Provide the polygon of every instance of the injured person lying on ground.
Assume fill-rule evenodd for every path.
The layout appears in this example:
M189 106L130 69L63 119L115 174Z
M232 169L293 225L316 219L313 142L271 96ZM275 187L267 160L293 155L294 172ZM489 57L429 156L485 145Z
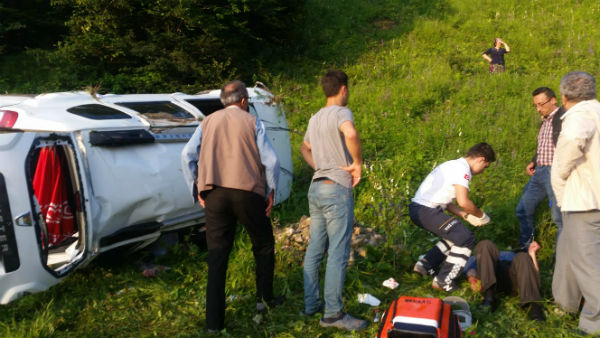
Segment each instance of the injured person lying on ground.
M474 254L469 260L464 269L472 289L482 293L484 298L482 306L494 312L498 302L495 298L495 293L502 292L515 295L518 293L520 304L527 312L529 319L537 321L545 321L545 317L540 294L540 277L536 254L540 247L538 243L533 241L526 252L499 251L497 245L489 240L481 240L474 249Z

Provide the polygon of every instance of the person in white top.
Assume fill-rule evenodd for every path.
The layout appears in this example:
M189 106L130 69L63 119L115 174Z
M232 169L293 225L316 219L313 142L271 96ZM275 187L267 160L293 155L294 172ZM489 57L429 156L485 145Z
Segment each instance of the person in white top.
M556 251L556 263L553 278L552 289L555 302L568 311L573 312L579 311L582 298L585 299L580 313L579 328L589 334L598 334L600 330L600 293L597 288L600 283L600 103L596 98L596 85L594 77L588 73L579 71L569 73L562 78L560 84L560 91L566 112L563 116L562 129L557 142L552 165L551 182L554 193L563 218L563 230L559 236Z
M474 234L458 219L446 214L444 209L475 226L482 226L489 222L490 218L469 199L469 184L472 176L482 173L495 159L495 152L488 143L478 143L469 149L465 157L445 162L435 168L425 179L421 184L409 206L411 220L417 225L443 238L416 263L413 270L422 275L434 275L436 270L440 267L438 274L433 279L432 287L450 292L456 289L455 281L459 276L469 257L476 242Z

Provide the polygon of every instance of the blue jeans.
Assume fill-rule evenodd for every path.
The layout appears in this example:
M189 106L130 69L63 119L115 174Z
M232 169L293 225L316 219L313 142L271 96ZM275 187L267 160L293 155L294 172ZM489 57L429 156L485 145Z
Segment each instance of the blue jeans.
M354 215L353 210L353 197L352 188L347 188L336 183L328 184L321 181L312 182L309 190L308 197L311 220L310 225L310 241L304 258L304 290L305 312L312 313L318 310L320 305L319 296L319 267L327 249L328 253L324 284L325 318L335 317L343 311L342 293L350 251Z
M562 229L562 219L560 210L557 206L555 197L551 186L550 175L551 166L537 166L534 173L526 185L516 210L516 214L521 224L521 229L519 241L519 246L521 247L529 245L533 239L535 227L535 221L534 216L537 207L547 196L550 202L552 214L552 218L557 227L557 237L556 241L558 241L558 237Z

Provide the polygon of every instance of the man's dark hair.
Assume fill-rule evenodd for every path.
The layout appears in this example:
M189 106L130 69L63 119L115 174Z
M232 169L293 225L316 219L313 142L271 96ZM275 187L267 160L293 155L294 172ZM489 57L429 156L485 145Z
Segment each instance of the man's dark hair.
M241 81L235 80L229 82L223 86L221 90L220 99L223 105L226 106L237 103L241 102L243 98L248 99L248 93L245 84Z
M485 161L490 163L495 161L496 157L495 158L495 153L492 147L488 144L484 142L476 144L469 149L466 155L466 157L484 157Z
M326 97L331 97L337 95L339 91L342 86L348 86L348 77L344 71L338 70L330 70L322 77L321 84Z
M545 94L548 99L556 98L555 92L551 89L547 87L539 87L533 91L532 96L534 96L534 97L540 94Z

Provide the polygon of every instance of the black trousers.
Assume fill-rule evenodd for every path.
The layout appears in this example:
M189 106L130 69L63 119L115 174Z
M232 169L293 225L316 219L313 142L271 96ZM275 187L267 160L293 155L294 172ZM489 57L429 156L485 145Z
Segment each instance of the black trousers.
M532 302L541 301L540 291L540 277L539 273L535 268L531 258L526 252L520 252L516 254L512 262L499 261L499 252L497 246L492 241L484 240L478 243L474 251L477 263L477 273L481 281L482 289L482 293L493 287L498 291L502 291L514 294L519 293L520 301L522 305Z
M270 220L265 216L266 202L264 197L252 192L234 189L215 187L214 189L203 193L205 201L206 225L206 236L208 252L208 278L206 294L206 325L209 330L220 330L224 328L225 305L225 286L229 255L233 245L237 221L243 224L250 237L255 261L255 269L257 296L259 300L269 301L273 299L274 247L274 238Z

